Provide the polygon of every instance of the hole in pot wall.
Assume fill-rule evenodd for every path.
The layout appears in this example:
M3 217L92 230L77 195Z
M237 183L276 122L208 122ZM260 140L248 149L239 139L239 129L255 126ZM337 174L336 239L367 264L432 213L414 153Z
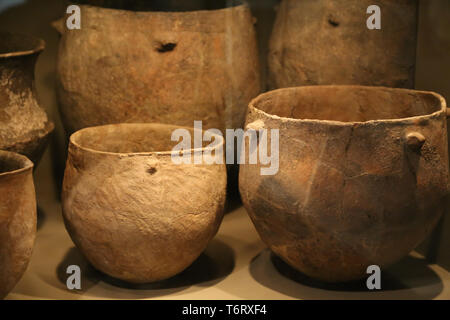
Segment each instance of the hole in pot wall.
M339 26L339 22L336 21L331 19L331 17L328 21L329 24L334 27L338 27Z
M170 43L157 43L156 50L161 53L169 52L174 50L178 44L169 42Z
M157 171L157 169L153 167L152 167L148 169L147 168L147 173L149 173L151 175L155 174Z
M333 15L329 15L328 18L328 23L333 27L338 27L340 24L338 20Z

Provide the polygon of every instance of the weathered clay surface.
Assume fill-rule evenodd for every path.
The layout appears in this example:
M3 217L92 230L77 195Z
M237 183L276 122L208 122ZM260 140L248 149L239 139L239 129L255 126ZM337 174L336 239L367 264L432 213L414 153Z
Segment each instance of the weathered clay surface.
M61 112L66 129L70 133L85 127L114 123L159 122L193 127L193 120L203 120L203 126L209 128L242 127L248 102L259 93L260 85L257 47L252 15L247 5L240 5L225 9L175 12L121 10L81 5L82 30L67 31L59 24L63 34L60 44L58 64L58 89ZM100 1L100 4L110 4L111 1ZM151 2L146 2L146 6L151 8ZM171 9L168 4L161 9ZM185 9L197 9L188 5Z
M175 127L155 124L121 124L84 129L71 136L63 189L63 211L67 229L76 245L96 268L112 276L129 282L142 283L166 279L184 270L200 255L217 231L223 216L223 208L226 195L226 165L188 164L177 165L172 162L170 152L160 153L156 151L170 151L175 144L169 140Z
M353 84L395 87L414 88L414 82L417 30L417 20L418 0L342 0L338 1L324 0L283 0L280 5L270 43L269 64L269 85L272 89L305 85ZM381 7L381 30L369 30L365 24L370 15L366 14L367 8L375 3Z
M36 215L36 205L34 185L32 175L33 163L25 157L15 153L10 152L0 151L0 271L0 298L4 298L14 287L23 275L27 267L31 257L35 239L37 218Z
M25 155L35 163L37 163L41 157L47 144L49 134L53 131L54 125L48 119L44 110L39 107L34 90L34 68L37 57L44 48L44 41L32 37L6 33L0 33L0 149L17 152Z
M273 176L260 176L260 165L240 165L240 190L244 204L261 237L270 248L290 265L309 276L323 281L337 282L357 279L366 276L366 268L373 264L385 267L405 256L421 242L435 225L445 208L445 200L448 194L448 159L446 127L446 107L444 99L436 94L410 90L352 86L314 86L277 90L261 95L250 103L247 124L257 123L267 129L280 129L279 172Z

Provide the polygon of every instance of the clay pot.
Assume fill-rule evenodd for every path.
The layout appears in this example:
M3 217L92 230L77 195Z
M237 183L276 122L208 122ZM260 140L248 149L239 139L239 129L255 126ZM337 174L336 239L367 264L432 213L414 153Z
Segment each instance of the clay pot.
M130 9L123 10L84 5L80 5L82 21L81 30L68 31L63 20L54 25L62 32L57 68L58 78L57 82L61 113L67 131L71 133L82 128L113 123L160 122L192 127L194 120L203 120L203 127L223 129L243 126L247 106L250 100L259 93L260 85L257 47L252 15L247 5L241 5L225 8L226 1L218 1L223 7L202 5L203 1L151 1L133 1L125 5L123 1L99 1L101 5ZM172 12L177 9L195 11ZM132 11L135 9L148 11Z
M271 176L260 176L260 165L240 165L240 191L246 208L264 242L287 263L310 277L329 282L341 282L365 277L367 266L376 265L384 268L405 256L426 238L445 209L449 177L446 126L446 104L444 99L435 93L378 87L346 86L313 86L277 90L261 95L251 102L246 126L279 130L279 172Z
M171 141L171 134L177 127L161 124L119 124L84 129L73 134L70 139L69 152L63 186L63 212L67 229L74 242L93 266L110 276L134 283L143 283L166 279L179 273L189 266L202 252L216 233L223 216L223 208L226 195L226 169L224 164L176 164L171 161L172 150L176 143ZM223 137L217 136L218 148L223 147ZM199 153L205 153L205 149L195 149Z
M351 84L409 88L414 88L414 80L417 36L418 0L380 0L375 3L371 0L343 0L339 1L319 0L283 0L279 8L270 43L269 62L269 87L273 89L293 86L308 85ZM376 4L381 8L381 30L368 30L367 21L371 15L366 13L369 6Z
M37 222L35 193L32 173L33 163L25 157L16 153L0 151L0 271L0 298L4 298L15 286L25 272L31 257L36 233L36 226Z
M49 121L44 110L39 107L34 90L34 69L37 58L44 48L44 41L30 36L0 32L0 149L21 153L29 158L36 164L42 156L48 141L48 137L54 128L53 123Z

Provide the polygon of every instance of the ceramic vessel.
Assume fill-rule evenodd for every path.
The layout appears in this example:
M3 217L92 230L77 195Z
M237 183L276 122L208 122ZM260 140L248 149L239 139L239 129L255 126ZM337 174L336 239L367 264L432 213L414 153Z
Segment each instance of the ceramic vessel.
M237 5L227 8L226 1L218 1L212 6L204 1L131 1L126 4L122 1L86 1L107 7L81 5L82 26L80 30L67 30L64 19L54 24L62 34L57 65L57 83L61 114L68 133L87 127L115 123L158 122L192 127L194 120L202 120L205 128L226 128L242 127L248 102L259 93L260 84L257 47L252 15L247 5ZM188 10L174 13L175 9Z
M84 129L73 134L70 139L69 152L63 186L63 213L67 229L78 248L96 268L113 277L135 283L145 283L166 279L179 273L189 266L202 252L216 233L223 216L223 208L226 195L226 169L224 164L175 164L171 156L178 153L172 150L176 143L171 141L171 134L177 127L159 124L117 124ZM217 139L219 151L223 146L223 139L220 134ZM196 154L202 154L211 148L196 148Z
M339 1L321 0L283 0L280 5L270 42L269 63L269 85L271 89L308 85L347 85L351 84L409 88L414 88L418 14L418 0L380 0L375 2L370 0L343 0ZM381 9L381 29L370 30L367 26L367 21L373 14L367 14L368 7L375 4Z
M0 271L0 298L4 298L15 286L22 277L26 270L31 257L35 239L37 218L36 213L36 206L35 193L32 173L33 163L24 156L12 152L0 151Z
M446 122L447 112L445 100L438 94L411 90L356 86L313 86L277 90L261 95L250 103L247 126L279 130L279 172L271 176L260 176L260 165L240 165L240 191L246 208L264 242L279 256L291 266L313 278L329 282L343 282L365 277L367 267L374 264L384 268L404 257L430 233L445 209L449 178Z
M48 142L48 138L54 127L53 123L49 121L44 110L39 107L34 88L34 69L37 58L44 48L44 41L30 36L0 32L0 149L21 153L31 159L34 163L38 162L42 155Z

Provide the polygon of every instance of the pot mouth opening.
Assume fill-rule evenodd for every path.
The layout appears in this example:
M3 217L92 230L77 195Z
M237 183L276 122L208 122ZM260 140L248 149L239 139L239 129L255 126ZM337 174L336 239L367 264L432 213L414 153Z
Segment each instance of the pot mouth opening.
M13 152L5 151L0 151L0 176L11 175L20 173L32 169L34 165L28 158L22 155Z
M245 4L245 0L151 0L153 1L145 0L76 0L78 1L71 1L76 4L85 5L89 5L102 8L122 10L141 12L179 12L212 11L235 7Z
M440 112L445 112L446 106L444 98L436 93L423 91L395 88L361 86L345 85L322 85L318 86L310 86L287 88L270 91L259 96L250 103L251 106L271 116L298 121L318 121L344 123L359 123L402 120L410 118L428 116Z
M7 32L0 31L0 58L4 58L26 56L41 52L45 49L45 44L44 40L35 37L30 35L19 34Z
M123 123L91 127L79 130L70 136L70 143L79 148L89 152L102 154L135 156L144 155L174 155L190 153L201 153L205 151L209 151L213 154L222 150L224 146L224 139L222 135L218 133L212 133L209 141L202 141L208 139L202 139L205 132L192 128L173 125L154 123ZM201 147L194 146L194 139L200 137L201 143ZM180 146L180 142L184 144L182 150L175 151L174 148Z

